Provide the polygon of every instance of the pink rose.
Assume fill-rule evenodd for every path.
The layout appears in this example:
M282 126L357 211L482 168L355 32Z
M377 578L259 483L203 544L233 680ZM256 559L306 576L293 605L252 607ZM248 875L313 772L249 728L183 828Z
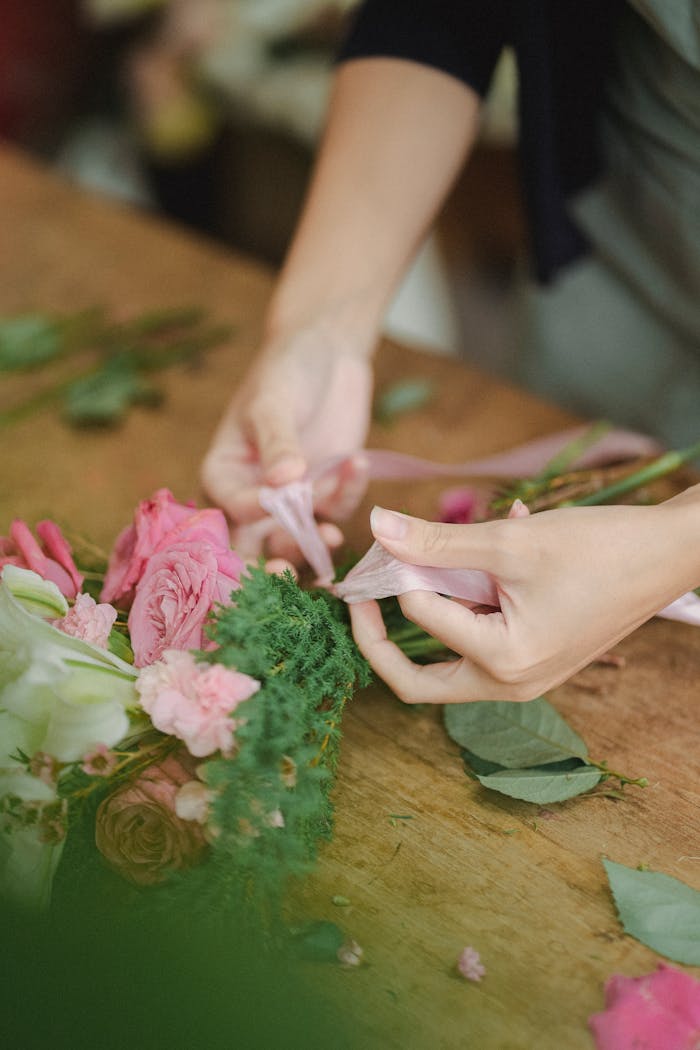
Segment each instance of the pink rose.
M16 518L11 524L9 537L0 537L0 567L9 564L34 571L44 579L52 581L66 598L73 599L81 588L83 579L73 560L71 549L57 525L48 519L37 523L36 532L41 541L41 546L34 537L25 521Z
M74 604L63 618L54 621L54 626L71 636L78 638L100 648L107 649L110 632L117 617L117 611L110 604L97 604L89 594L77 594Z
M168 489L163 488L156 491L151 499L142 501L136 509L133 524L124 529L117 538L109 563L101 596L104 602L120 602L127 607L133 598L133 591L141 576L147 560L158 548L163 538L185 519L193 516L193 506L178 503Z
M166 649L202 648L205 641L204 626L214 603L229 604L231 591L239 588L243 562L231 548L216 547L205 538L169 546L149 559L139 582L128 620L135 665L140 668L157 660Z
M234 732L239 723L231 716L240 703L252 696L260 687L260 683L251 677L222 665L197 663L191 653L171 650L163 653L162 660L142 669L136 684L144 710L150 715L153 725L162 732L176 736L184 741L191 755L202 758L217 751L231 752L234 742Z
M606 1008L603 1012L590 1016L589 1023L599 1050L695 1050L700 1044L700 983L690 975L666 964L660 964L655 972L638 978L629 978L617 975L610 978L605 987Z
M203 830L197 822L180 820L175 811L175 800L180 787L192 780L193 772L190 763L170 755L160 765L150 767L135 782L128 784L105 799L97 810L95 835L97 847L112 868L128 880L138 885L148 885L163 882L169 872L194 866L202 857L207 845Z

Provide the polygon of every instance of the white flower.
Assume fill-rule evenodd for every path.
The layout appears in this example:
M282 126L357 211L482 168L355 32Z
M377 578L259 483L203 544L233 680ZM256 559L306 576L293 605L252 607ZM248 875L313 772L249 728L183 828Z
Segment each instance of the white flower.
M63 841L47 842L39 823L23 823L18 807L51 804L56 798L55 789L18 767L12 770L0 770L0 890L7 899L34 909L43 909L49 905L52 879L62 853Z
M36 614L36 609L46 609L44 614L54 618L65 613L66 607L56 587L29 570L5 565L0 581L0 768L8 766L7 758L19 748L30 756L41 750L63 762L77 761L91 748L101 743L109 747L118 743L129 731L128 709L140 706L134 686L137 673L131 666L108 651L67 635Z

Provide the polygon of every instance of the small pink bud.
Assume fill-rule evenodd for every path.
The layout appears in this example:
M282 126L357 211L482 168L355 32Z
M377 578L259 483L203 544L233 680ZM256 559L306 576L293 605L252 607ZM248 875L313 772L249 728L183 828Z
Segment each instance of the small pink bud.
M462 951L457 962L457 968L462 977L470 981L479 982L485 974L486 970L481 961L479 953L472 946L467 946Z

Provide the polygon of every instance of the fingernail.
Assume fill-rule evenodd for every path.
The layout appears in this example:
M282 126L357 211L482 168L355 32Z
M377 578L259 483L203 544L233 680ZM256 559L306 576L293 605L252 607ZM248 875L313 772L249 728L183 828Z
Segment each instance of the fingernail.
M405 516L385 509L376 505L371 511L370 520L371 530L376 537L391 540L400 540L406 537L408 530L408 521Z

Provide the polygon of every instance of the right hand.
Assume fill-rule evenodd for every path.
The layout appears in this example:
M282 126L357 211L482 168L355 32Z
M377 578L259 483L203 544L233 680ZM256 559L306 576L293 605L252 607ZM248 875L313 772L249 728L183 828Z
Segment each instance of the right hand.
M253 364L222 418L202 467L203 488L238 527L235 543L242 555L253 559L262 554L300 564L300 552L281 529L266 533L259 523L264 514L257 499L260 485L280 485L301 478L311 465L337 455L361 451L369 425L373 374L367 357L337 338L309 327L269 341ZM365 489L365 474L360 457L318 482L315 503L319 519L342 520L354 511ZM338 546L342 541L341 531L331 524L320 525L328 546Z

